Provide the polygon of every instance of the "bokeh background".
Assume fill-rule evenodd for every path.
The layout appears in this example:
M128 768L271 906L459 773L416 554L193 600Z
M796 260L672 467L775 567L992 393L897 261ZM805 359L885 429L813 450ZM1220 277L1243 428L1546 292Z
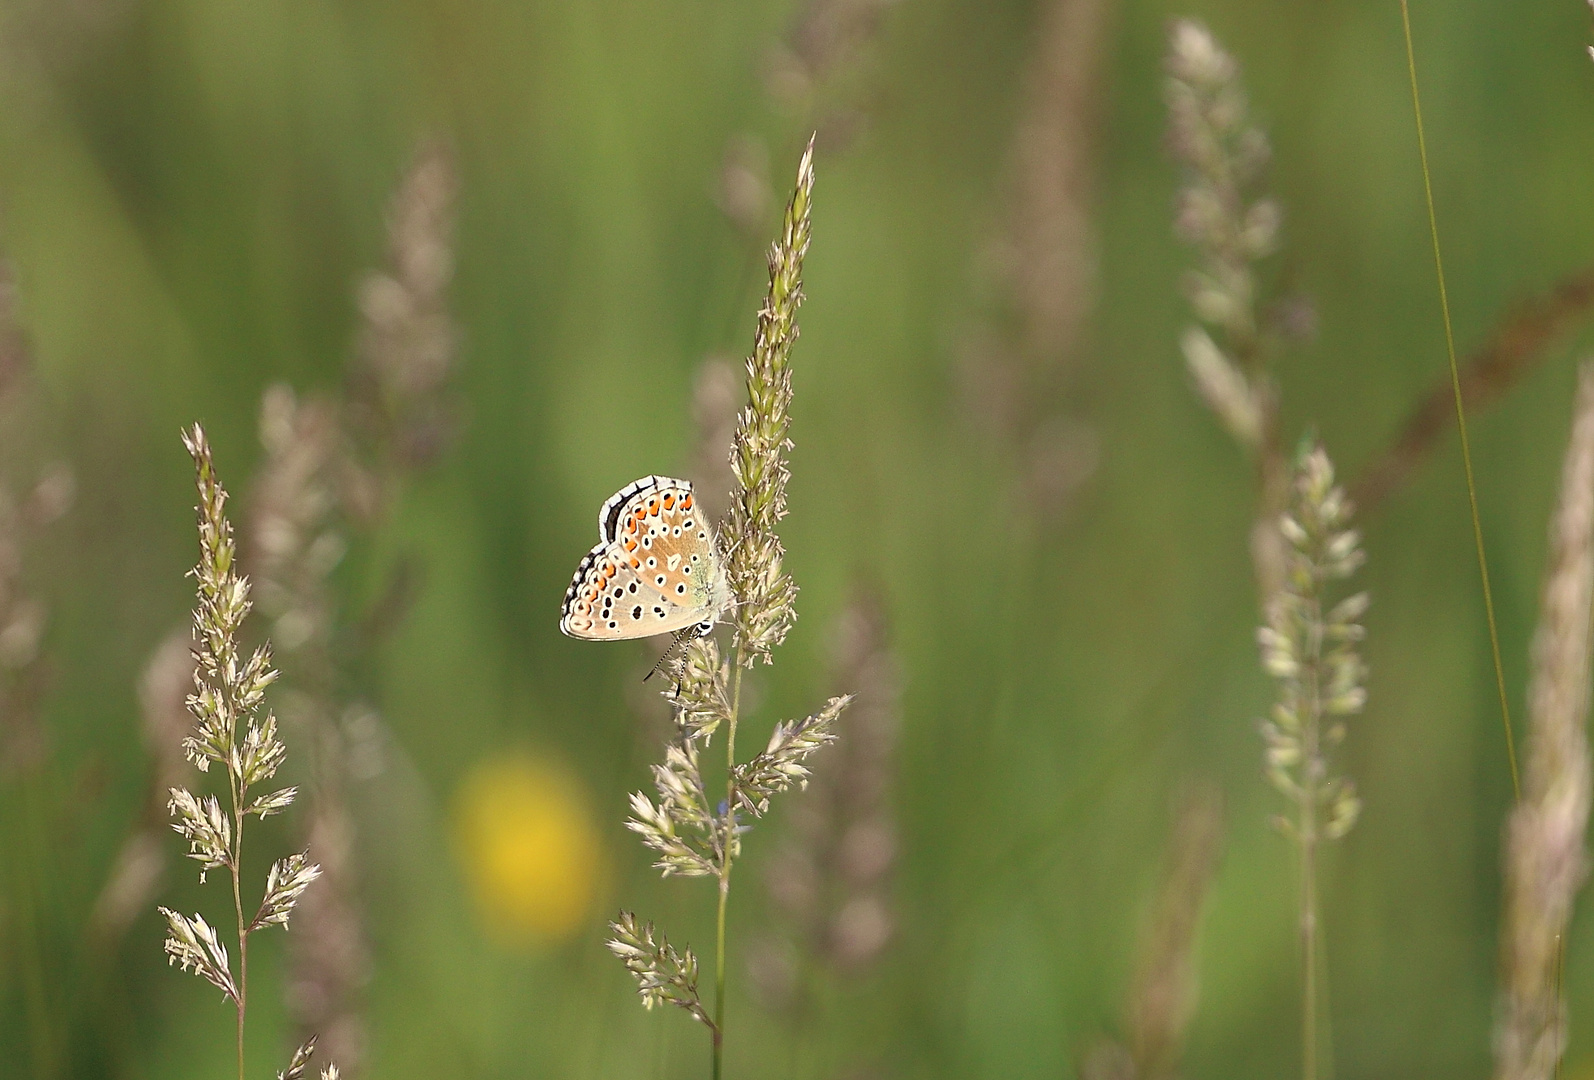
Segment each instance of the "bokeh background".
M1022 1077L1071 1075L1122 1019L1175 818L1193 791L1222 793L1222 832L1197 946L1201 988L1182 1071L1193 1078L1275 1077L1299 1068L1295 872L1253 726L1272 692L1255 659L1251 468L1194 395L1178 352L1189 254L1170 229L1178 172L1165 150L1162 60L1170 17L1200 16L1242 62L1257 119L1272 132L1285 250L1268 265L1280 289L1311 299L1315 331L1277 364L1286 438L1315 428L1347 477L1372 464L1445 363L1395 0L741 0L385 0L10 0L0 7L0 232L30 366L5 438L16 491L63 463L76 488L70 510L23 538L21 585L46 609L33 688L8 698L11 749L0 790L0 1076L212 1078L231 1069L231 1013L211 987L165 966L156 902L225 919L224 885L199 886L168 832L142 907L113 935L96 913L161 767L141 721L140 680L191 604L192 477L178 428L205 422L244 530L259 467L261 395L281 382L308 396L342 394L363 337L359 282L387 263L389 204L421 146L444 146L456 180L450 433L431 467L407 471L375 526L354 529L329 585L347 625L378 605L400 566L411 598L339 658L336 697L368 755L346 790L367 976L358 996L369 1077L690 1077L707 1069L707 1037L677 1010L645 1012L602 940L622 904L712 956L712 887L658 879L622 819L665 727L638 678L655 656L642 644L591 645L558 634L558 604L604 498L637 475L690 473L703 457L704 362L745 353L762 287L761 258L809 131L818 129L818 182L795 384L788 566L802 589L796 631L754 683L750 742L839 687L847 611L874 604L897 690L875 760L887 859L874 882L877 938L858 964L805 966L804 1009L793 1011L757 969L787 915L767 884L798 825L795 800L752 833L732 891L729 1077ZM1334 1069L1344 1077L1481 1077L1490 1065L1501 825L1511 790L1457 446L1451 437L1366 519L1370 702L1343 755L1366 803L1362 824L1326 857L1323 898ZM1522 301L1594 262L1594 79L1586 4L1418 3L1413 16L1458 342L1470 352ZM1576 318L1473 423L1483 529L1492 562L1508 693L1520 713L1548 521L1583 330ZM283 1068L294 1034L290 940L275 934L252 950L251 1075ZM1571 1076L1594 1075L1594 938L1580 916L1567 947ZM254 835L260 855L297 843L303 806ZM1038 270L1020 256L1036 235L1060 245ZM290 773L304 779L305 743L289 725ZM1039 346L1023 327L1055 302Z

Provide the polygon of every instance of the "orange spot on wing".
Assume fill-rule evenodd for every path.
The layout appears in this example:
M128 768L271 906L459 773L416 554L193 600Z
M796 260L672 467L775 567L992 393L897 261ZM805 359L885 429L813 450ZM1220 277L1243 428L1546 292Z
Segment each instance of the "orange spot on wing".
M687 495L682 498L681 505L682 510L690 510L692 507L692 495Z
M673 494L665 496L663 503L664 510L669 510L673 509L675 498Z

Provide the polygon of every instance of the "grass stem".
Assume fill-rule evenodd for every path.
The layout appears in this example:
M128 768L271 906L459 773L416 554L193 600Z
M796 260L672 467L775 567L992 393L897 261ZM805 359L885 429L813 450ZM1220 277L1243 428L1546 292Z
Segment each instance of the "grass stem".
M1306 662L1303 666L1305 714L1302 718L1303 770L1300 788L1298 826L1301 857L1300 926L1302 941L1302 1080L1316 1080L1318 1060L1318 977L1317 968L1318 936L1317 872L1318 820L1320 799L1322 694L1319 673L1322 662L1322 622L1320 602L1315 598L1309 602L1305 623L1309 627Z
M245 922L241 900L241 852L243 829L243 813L238 782L230 773L229 782L234 822L234 846L232 854L231 877L239 944L239 976L236 1000L237 1028L237 1064L239 1080L245 1080L244 1036L247 990L247 948L248 928Z
M727 728L727 782L725 820L724 855L720 866L716 928L716 992L713 1034L713 1080L721 1080L722 1068L726 979L726 914L735 839L735 745L743 670L742 649L738 647L733 667L731 708Z
M1452 386L1473 530L1507 751L1515 801L1521 801L1521 790L1513 730L1504 680L1500 646L1481 524L1461 385L1437 224L1416 70L1408 0L1401 0L1401 11L1418 143Z

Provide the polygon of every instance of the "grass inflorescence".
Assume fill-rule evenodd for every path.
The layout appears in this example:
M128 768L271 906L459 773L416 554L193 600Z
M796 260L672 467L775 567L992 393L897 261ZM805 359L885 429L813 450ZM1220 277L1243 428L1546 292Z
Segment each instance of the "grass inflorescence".
M740 413L732 440L731 462L735 485L718 540L732 591L733 656L726 662L712 637L691 640L674 667L675 685L667 693L674 712L674 731L663 762L653 767L656 800L641 792L632 795L629 827L659 856L655 866L666 876L711 877L718 883L713 1008L708 1008L698 987L698 961L690 948L678 950L627 911L614 922L610 949L636 977L644 1005L673 1004L687 1011L711 1032L713 1077L722 1076L726 1001L726 914L733 868L750 822L766 813L775 794L806 781L808 756L835 738L832 728L849 698L833 696L823 708L800 720L777 723L766 748L743 763L737 760L735 743L742 712L742 674L761 658L768 665L795 620L796 585L782 567L784 550L775 528L786 512L791 387L790 355L798 333L796 315L802 300L802 263L809 244L814 145L811 140L799 166L797 184L769 257L769 292L759 314L754 349L746 364L748 403ZM722 799L714 798L700 756L714 734L725 731L726 769Z
M1260 265L1279 248L1282 208L1260 188L1271 153L1266 133L1252 121L1237 62L1198 21L1179 20L1171 27L1166 84L1172 146L1185 171L1175 220L1176 230L1198 253L1199 267L1187 276L1186 292L1198 320L1180 339L1186 366L1200 397L1235 442L1250 455L1257 472L1257 498L1250 548L1265 623L1258 632L1263 670L1279 685L1276 704L1260 728L1265 744L1266 776L1292 806L1274 821L1296 846L1300 870L1298 905L1301 948L1303 1078L1315 1080L1322 1052L1318 1037L1321 1001L1318 858L1321 842L1342 838L1353 826L1361 809L1352 780L1335 772L1331 752L1345 737L1344 717L1361 711L1366 705L1365 670L1357 650L1369 597L1361 592L1330 603L1332 584L1350 576L1364 560L1359 533L1349 526L1352 508L1326 451L1314 437L1304 441L1291 461L1280 434L1279 392L1270 365L1275 353L1311 320L1303 301L1267 301Z
M251 607L249 580L239 573L232 527L225 513L227 494L216 473L209 442L197 424L183 438L196 467L200 559L192 573L199 589L193 616L195 647L194 691L186 701L196 725L182 743L185 756L203 773L218 765L226 780L226 802L213 795L197 796L184 787L171 788L169 806L175 829L189 844L188 856L201 864L201 883L210 870L225 869L230 879L238 956L235 969L220 931L200 913L189 916L161 906L169 929L164 948L170 962L201 977L222 991L235 1008L238 1076L244 1078L244 1035L248 998L248 945L251 935L274 926L287 926L298 900L322 872L305 850L273 861L268 871L262 897L252 916L246 917L243 859L244 830L251 815L259 819L284 812L295 801L297 787L279 788L250 798L252 790L273 778L286 756L273 712L263 710L266 689L277 679L268 642L245 654L239 635ZM303 1076L314 1047L313 1037L295 1053L286 1076ZM325 1080L336 1080L335 1067L322 1072Z
M764 875L772 914L749 955L748 969L763 1003L779 1012L795 1031L814 1018L821 1001L820 980L855 979L873 969L893 938L897 917L891 885L899 838L891 801L901 718L901 677L882 604L872 589L861 586L835 624L830 682L850 689L854 699L837 723L838 745L816 761L808 788L791 799Z
M1549 550L1538 624L1533 638L1522 795L1507 821L1504 845L1503 923L1500 935L1500 974L1494 1043L1496 1080L1547 1080L1555 1074L1566 1046L1565 1000L1560 974L1575 898L1589 871L1585 845L1591 798L1591 762L1586 726L1590 694L1590 623L1594 613L1594 363L1585 362L1579 372L1572 427L1563 463L1560 497L1549 530Z

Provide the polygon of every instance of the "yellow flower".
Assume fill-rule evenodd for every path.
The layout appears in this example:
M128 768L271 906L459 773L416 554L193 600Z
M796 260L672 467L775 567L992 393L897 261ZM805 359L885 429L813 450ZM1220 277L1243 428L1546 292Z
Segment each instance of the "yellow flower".
M523 755L511 755L480 762L467 776L456 799L456 843L483 922L494 936L511 945L561 938L579 927L594 901L600 863L599 839L588 815L577 781L561 768Z

